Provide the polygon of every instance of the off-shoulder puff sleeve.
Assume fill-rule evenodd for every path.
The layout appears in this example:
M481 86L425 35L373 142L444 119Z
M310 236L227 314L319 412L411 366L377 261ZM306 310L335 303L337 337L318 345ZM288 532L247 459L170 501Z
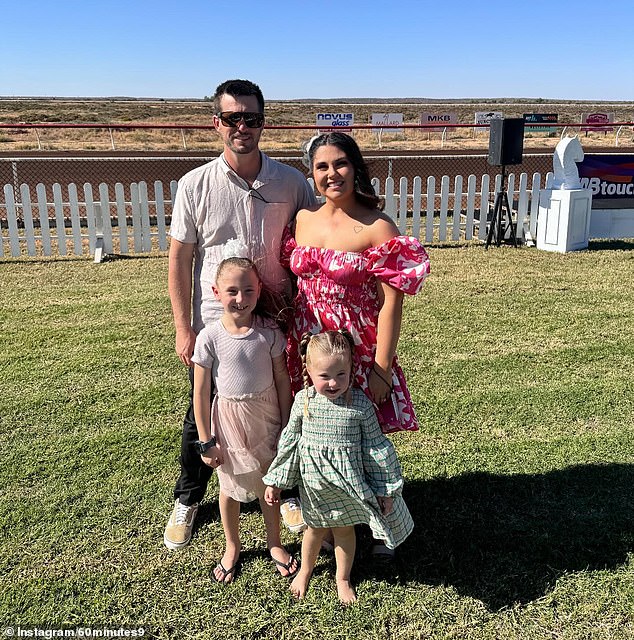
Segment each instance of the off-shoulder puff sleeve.
M372 247L364 252L368 260L368 271L380 280L398 290L411 295L416 294L421 288L430 270L430 266L428 254L422 245L416 238L409 236L397 236L376 247Z
M280 263L285 269L290 269L290 260L292 252L297 246L293 232L294 220L290 225L286 226L283 232L280 251Z

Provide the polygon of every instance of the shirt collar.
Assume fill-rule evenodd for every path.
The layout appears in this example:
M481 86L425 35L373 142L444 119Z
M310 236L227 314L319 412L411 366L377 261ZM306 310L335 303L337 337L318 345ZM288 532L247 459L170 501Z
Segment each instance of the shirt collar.
M256 189L276 178L277 174L277 170L276 163L264 153L260 151L261 161L260 171L257 176L252 186ZM238 180L243 184L248 186L246 182L232 169L227 161L223 152L220 157L223 165L224 173L228 176Z

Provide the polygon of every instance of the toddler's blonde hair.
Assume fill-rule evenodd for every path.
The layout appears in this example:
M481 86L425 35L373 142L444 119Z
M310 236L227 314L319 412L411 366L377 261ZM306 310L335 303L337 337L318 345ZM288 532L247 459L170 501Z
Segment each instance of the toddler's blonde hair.
M327 356L347 355L350 363L350 384L346 393L346 400L349 401L350 392L352 384L354 344L354 338L348 331L344 329L338 330L330 330L318 334L314 334L307 332L303 334L299 346L302 362L302 375L305 392L310 387L310 378L308 372L308 368L311 364L312 358L319 354ZM309 402L308 393L305 393L304 408L304 415L309 416L308 404Z

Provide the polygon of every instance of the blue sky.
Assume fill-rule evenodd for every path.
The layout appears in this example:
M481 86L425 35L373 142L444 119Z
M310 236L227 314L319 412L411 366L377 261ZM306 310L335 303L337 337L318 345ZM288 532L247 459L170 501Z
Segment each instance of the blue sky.
M490 98L502 97L604 100L634 100L634 49L632 42L633 0L577 0L573 2L533 0L527 3L495 0L443 1L305 0L169 0L119 0L95 2L68 0L3 0L1 12L3 26L0 41L0 96L115 96L181 98L210 96L218 84L228 78L243 77L259 83L267 99L366 97Z

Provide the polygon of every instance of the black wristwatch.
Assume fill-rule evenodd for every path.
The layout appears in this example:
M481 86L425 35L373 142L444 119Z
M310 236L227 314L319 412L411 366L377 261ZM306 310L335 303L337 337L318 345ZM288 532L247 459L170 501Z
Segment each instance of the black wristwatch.
M194 441L194 447L197 453L201 455L205 453L209 449L216 446L216 440L215 436L211 436L210 440L204 442L200 440Z

